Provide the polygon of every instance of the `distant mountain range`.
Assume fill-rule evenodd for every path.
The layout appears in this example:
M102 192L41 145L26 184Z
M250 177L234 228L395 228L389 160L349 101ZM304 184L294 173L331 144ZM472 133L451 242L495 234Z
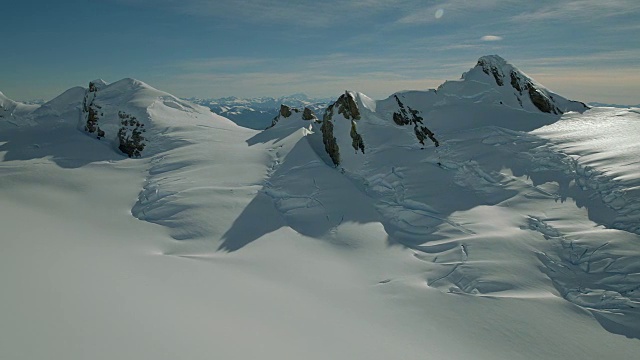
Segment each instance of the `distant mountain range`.
M281 105L285 105L296 108L307 107L317 112L325 108L334 99L328 98L311 98L301 92L287 96L283 96L278 98L270 97L244 98L232 97L228 97L213 99L190 98L184 99L189 101L209 108L215 113L225 117L233 121L238 125L254 129L262 130L271 125L274 118L277 115Z
M625 108L640 108L640 104L632 105L613 104L597 102L591 102L587 103L591 106L598 107L606 107Z

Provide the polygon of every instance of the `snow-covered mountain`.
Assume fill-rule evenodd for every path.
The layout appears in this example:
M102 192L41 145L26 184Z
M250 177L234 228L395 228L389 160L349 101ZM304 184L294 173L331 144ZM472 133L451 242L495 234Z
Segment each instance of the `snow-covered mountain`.
M215 99L207 99L191 98L186 100L208 107L215 113L230 119L240 126L258 130L262 130L269 126L283 104L290 107L299 108L307 107L316 112L325 108L332 99L310 98L303 93L299 93L277 98L269 97L247 98L228 97Z
M640 168L637 162L640 109L591 108L555 94L497 56L486 56L458 81L447 81L436 90L399 92L379 101L355 91L345 91L323 109L281 104L266 130L247 129L211 111L129 78L110 84L97 79L84 88L74 88L40 107L27 107L2 97L3 108L10 109L0 120L0 227L3 231L0 259L0 315L8 325L0 326L0 358L108 359L239 358L307 359L470 358L476 359L633 358L640 349Z
M419 147L423 149L427 145L440 146L436 135L431 129L438 131L458 131L462 128L489 126L499 126L515 130L530 130L557 121L557 116L541 116L542 114L559 115L571 111L582 113L589 108L584 103L568 100L546 89L497 55L481 57L476 66L462 76L462 80L445 82L438 89L426 91L415 91L396 93L384 100L375 101L361 93L347 91L325 109L319 128L326 151L335 166L343 165L344 161L359 163L358 154L364 155L367 147L376 150L389 144ZM272 124L285 117L282 111ZM350 148L356 152L354 157L345 150ZM505 78L512 79L505 85Z
M17 102L8 98L0 91L0 117L7 121L12 118L22 117L37 109L39 105L31 105Z

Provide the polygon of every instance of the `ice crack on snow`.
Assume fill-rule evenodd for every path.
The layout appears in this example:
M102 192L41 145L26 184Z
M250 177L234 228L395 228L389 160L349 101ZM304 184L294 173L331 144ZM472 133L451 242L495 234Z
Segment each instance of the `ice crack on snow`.
M603 317L609 320L603 326L612 326L610 322L617 324L614 331L636 337L640 336L640 327L633 319L640 316L640 295L637 291L640 287L640 265L637 260L637 255L623 253L609 241L601 240L599 244L593 241L581 240L578 235L573 235L579 239L571 239L542 218L532 216L528 217L528 228L542 234L545 239L551 241L551 251L538 253L538 257L543 265L542 269L553 282L556 288L565 299L594 313L597 318Z

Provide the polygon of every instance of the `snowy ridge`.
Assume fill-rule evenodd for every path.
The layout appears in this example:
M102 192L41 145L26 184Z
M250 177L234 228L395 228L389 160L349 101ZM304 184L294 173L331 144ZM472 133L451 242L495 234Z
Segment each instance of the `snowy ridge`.
M10 121L10 119L24 116L35 110L40 106L37 105L29 105L14 101L8 98L0 91L0 120Z
M37 109L34 112L32 116L38 118L48 116L62 118L69 116L77 115L77 112L80 108L86 89L81 87L74 87L64 92L55 98L43 104ZM75 112L75 114L68 114Z

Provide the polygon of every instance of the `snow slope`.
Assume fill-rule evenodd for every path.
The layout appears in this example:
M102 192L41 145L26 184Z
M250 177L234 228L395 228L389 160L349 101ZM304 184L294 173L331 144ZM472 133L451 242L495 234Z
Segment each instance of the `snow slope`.
M5 123L11 122L12 119L22 117L28 114L38 108L38 105L29 105L14 101L5 96L1 91L0 93L0 121L3 121Z
M599 107L579 113L552 114L533 107L509 105L491 74L475 80L482 96L468 98L467 93L405 92L377 102L358 92L346 92L318 119L304 120L302 109L282 117L265 132L243 128L222 117L130 78L111 84L93 81L97 91L75 90L55 103L0 128L0 222L3 250L0 254L0 357L11 359L165 359L256 358L291 359L411 359L440 358L506 359L633 358L640 349L638 323L639 249L637 191L640 177L633 153L637 146L638 112ZM145 147L138 158L130 158L117 150L122 111L145 124ZM93 102L104 137L85 131L87 99ZM329 152L339 148L338 166Z

